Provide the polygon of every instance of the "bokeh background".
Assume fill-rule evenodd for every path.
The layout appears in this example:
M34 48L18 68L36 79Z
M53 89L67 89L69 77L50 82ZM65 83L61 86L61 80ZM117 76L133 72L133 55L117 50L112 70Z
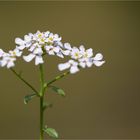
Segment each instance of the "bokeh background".
M12 2L0 2L0 47L6 51L15 47L14 39L17 37L22 37L29 32L44 31L49 30L54 33L59 33L62 37L64 42L69 42L76 46L83 44L88 48L92 47L95 53L99 52L103 53L106 63L100 68L93 67L89 69L85 69L74 75L70 75L63 79L64 80L57 81L55 85L63 88L67 94L66 99L56 95L50 90L46 95L46 99L54 104L52 109L48 109L45 113L45 120L47 125L54 128L58 131L60 138L69 139L118 139L136 139L140 138L140 61L140 2ZM33 92L14 76L11 71L1 67L0 72L0 139L35 139L39 137L39 102L37 98L32 100L28 105L24 105L23 100L25 95L32 93ZM34 62L26 63L21 59L17 62L16 69L18 71L22 70L25 78L29 81L37 88L39 88L39 78L38 67L34 66ZM67 60L51 56L46 58L46 64L45 69L46 81L61 73L57 69L57 64Z

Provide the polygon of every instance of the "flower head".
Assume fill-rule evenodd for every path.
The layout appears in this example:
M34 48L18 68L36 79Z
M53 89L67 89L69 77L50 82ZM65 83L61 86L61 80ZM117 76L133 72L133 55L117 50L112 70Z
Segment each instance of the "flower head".
M75 73L79 71L81 67L82 68L90 67L93 65L98 66L98 67L104 64L106 62L103 60L103 56L101 53L97 53L93 58L93 52L92 48L87 49L82 45L78 47L74 47L69 44L71 43L63 43L61 42L62 38L57 34L54 34L49 31L43 32L38 31L35 33L28 33L26 36L25 34L23 39L22 39L18 37L15 40L16 46L14 50L11 50L7 53L0 49L0 66L4 67L5 65L8 68L15 66L15 62L17 58L17 57L21 57L25 49L27 54L23 55L23 59L27 62L29 62L33 60L34 58L35 62L35 65L38 65L44 63L44 56L45 54L50 55L55 55L59 57L64 58L64 56L66 56L70 57L70 60L68 62L59 64L57 68L61 71L67 69L71 70L70 71L70 73Z

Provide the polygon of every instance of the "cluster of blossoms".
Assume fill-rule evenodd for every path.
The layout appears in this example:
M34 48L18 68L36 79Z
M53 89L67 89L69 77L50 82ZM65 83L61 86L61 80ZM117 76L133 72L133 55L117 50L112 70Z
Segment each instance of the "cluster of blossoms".
M84 46L82 44L79 48L75 47L73 47L68 43L64 43L64 45L61 41L62 38L57 34L54 34L48 31L46 32L42 32L38 31L34 34L30 33L29 34L24 36L24 39L18 38L15 39L16 47L15 49L10 51L7 53L0 49L0 66L2 67L7 66L7 68L10 68L15 66L14 62L16 61L16 58L22 56L24 50L25 50L29 53L27 55L23 55L23 59L27 62L29 62L35 59L35 65L41 64L44 63L43 56L47 54L50 55L55 55L59 57L64 58L64 56L69 56L70 58L70 60L68 62L59 64L58 67L59 70L62 71L66 69L70 69L70 73L74 73L78 72L80 68L91 67L92 65L101 66L101 65L106 62L101 59L103 59L103 55L101 53L97 53L93 58L93 51L91 48L86 50Z

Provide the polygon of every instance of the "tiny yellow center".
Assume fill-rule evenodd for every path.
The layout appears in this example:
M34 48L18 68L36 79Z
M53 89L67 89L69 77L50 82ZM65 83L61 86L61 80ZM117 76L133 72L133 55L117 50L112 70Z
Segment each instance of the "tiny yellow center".
M80 55L77 53L75 53L75 56L78 57Z
M42 36L41 32L39 35L38 33L38 37L41 38Z
M41 42L45 42L43 38L41 38Z
M85 57L88 57L88 55L89 54L85 53Z
M48 39L51 41L53 41L53 38L51 37Z

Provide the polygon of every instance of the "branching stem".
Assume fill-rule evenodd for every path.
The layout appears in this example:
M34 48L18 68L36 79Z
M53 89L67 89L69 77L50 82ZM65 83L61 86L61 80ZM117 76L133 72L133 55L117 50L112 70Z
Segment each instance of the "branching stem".
M33 90L31 91L34 91L38 96L38 91L29 83L19 74L12 68L9 69L22 81L30 88Z

